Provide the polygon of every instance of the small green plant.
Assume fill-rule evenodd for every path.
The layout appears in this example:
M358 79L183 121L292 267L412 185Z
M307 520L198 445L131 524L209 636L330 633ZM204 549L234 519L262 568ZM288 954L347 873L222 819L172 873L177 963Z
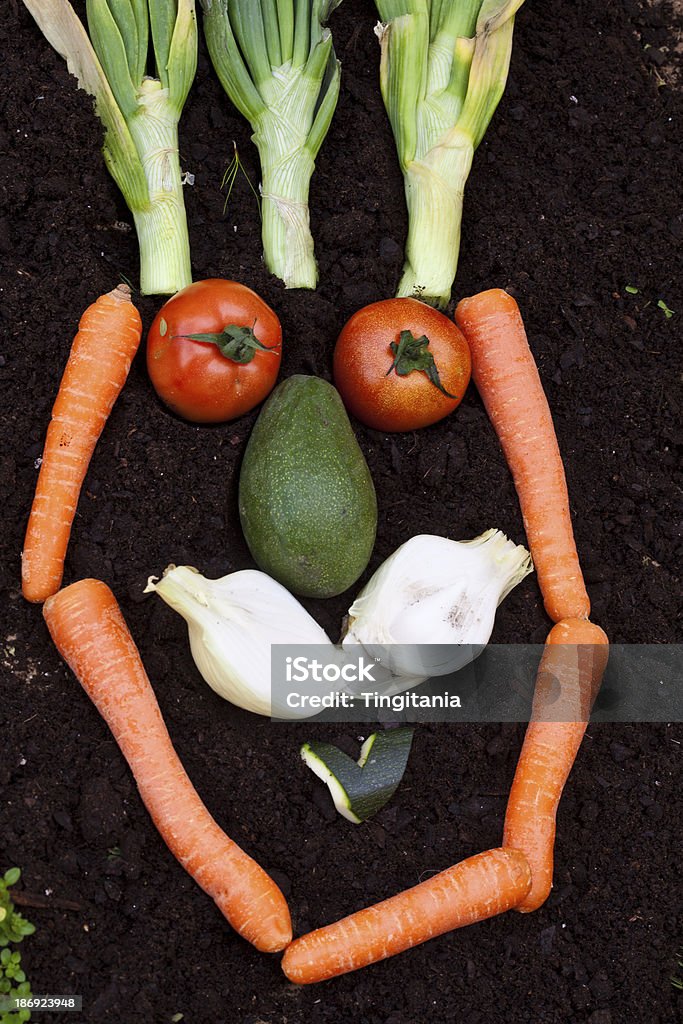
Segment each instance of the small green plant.
M637 287L630 285L626 285L625 287L625 291L629 294L634 295L638 294L639 290Z
M673 975L670 979L672 986L679 991L683 992L683 978L677 975ZM676 962L679 968L683 968L683 948L681 948L676 955Z
M261 202L260 197L253 184L241 160L236 144L233 139L233 144L234 152L233 157L224 174L221 184L221 189L227 188L227 193L222 213L226 213L235 181L239 172L244 176L255 199L260 217L261 217Z
M671 310L663 299L660 299L657 303L658 309L662 310L666 318L669 319L673 317L675 311Z
M10 948L12 944L16 944L35 931L35 926L16 912L9 889L18 883L21 874L19 868L10 868L0 879L0 1024L24 1024L31 1019L30 1009L15 1010L6 1009L9 999L28 998L32 995L30 984L21 965L21 953Z

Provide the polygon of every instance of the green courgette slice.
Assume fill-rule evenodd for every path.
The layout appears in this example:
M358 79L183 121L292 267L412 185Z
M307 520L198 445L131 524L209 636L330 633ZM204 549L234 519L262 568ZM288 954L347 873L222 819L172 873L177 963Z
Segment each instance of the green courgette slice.
M364 741L357 762L332 744L315 741L305 743L300 749L301 757L311 770L328 786L337 811L349 821L358 824L366 820L379 811L390 799L400 783L406 768L411 748L414 730L408 726L374 733Z

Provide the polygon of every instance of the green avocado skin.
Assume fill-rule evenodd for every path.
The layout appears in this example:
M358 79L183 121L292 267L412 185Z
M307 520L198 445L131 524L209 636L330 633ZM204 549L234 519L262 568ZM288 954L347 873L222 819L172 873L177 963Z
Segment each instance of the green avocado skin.
M279 384L262 409L250 437L242 464L239 485L239 510L244 535L257 566L298 595L323 598L340 594L355 582L368 564L375 540L377 521L377 501L371 475L336 388L320 378L296 374Z

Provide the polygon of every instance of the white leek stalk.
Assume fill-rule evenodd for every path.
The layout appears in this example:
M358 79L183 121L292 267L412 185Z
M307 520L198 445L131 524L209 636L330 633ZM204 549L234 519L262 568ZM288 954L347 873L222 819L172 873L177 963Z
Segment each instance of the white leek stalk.
M315 159L328 130L339 94L340 66L334 54L331 33L324 25L339 0L201 0L204 12L204 28L211 60L226 92L239 111L250 121L261 162L262 233L265 261L269 270L283 280L287 288L314 288L318 279L309 219L308 195Z
M150 577L146 592L154 591L187 621L193 659L204 680L221 696L235 705L257 714L284 718L311 717L310 708L297 712L271 701L271 644L315 645L319 654L321 646L329 650L329 662L336 661L337 651L325 632L286 589L266 574L256 570L242 570L216 580L204 578L195 568L169 566L160 580Z
M382 22L376 29L381 45L380 83L384 102L390 119L403 174L409 222L405 264L397 295L414 296L443 309L448 303L458 263L464 187L471 168L474 151L480 143L504 90L510 61L514 15L524 0L375 0Z
M140 247L140 287L143 294L171 294L191 283L190 253L178 149L178 122L197 67L197 32L194 0L87 0L88 35L68 0L23 0L49 43L66 59L69 71L78 79L79 86L94 97L96 111L105 129L103 154L106 165L121 190L134 219ZM146 76L150 36L158 78Z
M348 614L350 623L342 647L359 645L395 675L426 678L455 672L482 652L490 637L497 607L512 589L533 570L528 550L507 539L502 532L492 529L471 541L457 542L439 536L421 535L412 538L396 550L380 567L353 603Z

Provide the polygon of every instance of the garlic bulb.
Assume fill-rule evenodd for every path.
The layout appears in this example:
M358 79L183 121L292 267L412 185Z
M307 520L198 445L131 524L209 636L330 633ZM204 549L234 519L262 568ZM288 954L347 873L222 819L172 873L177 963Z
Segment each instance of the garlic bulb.
M404 543L379 568L349 609L349 627L343 642L344 649L358 644L395 675L426 678L453 673L477 656L490 639L497 607L504 598L533 568L529 552L506 538L500 530L491 529L471 541L457 542L439 536L419 535ZM415 677L403 687L414 684Z
M264 573L256 570L239 571L216 580L208 579L190 566L169 566L160 580L151 576L145 592L154 591L187 621L192 655L202 677L218 694L239 707L261 715L293 718L311 716L311 710L297 712L285 707L271 707L271 644L312 645L329 650L329 660L333 661L340 655L323 630L296 599L280 584Z

